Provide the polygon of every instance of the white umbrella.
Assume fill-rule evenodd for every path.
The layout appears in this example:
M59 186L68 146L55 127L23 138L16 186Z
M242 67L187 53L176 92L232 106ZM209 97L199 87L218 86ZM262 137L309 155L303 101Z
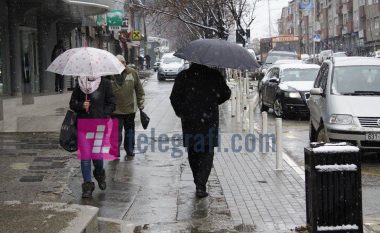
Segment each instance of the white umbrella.
M66 51L57 57L50 65L47 70L51 72L63 75L74 76L104 76L109 75L120 74L126 67L111 53L105 50L89 47L82 47L80 48L74 48Z

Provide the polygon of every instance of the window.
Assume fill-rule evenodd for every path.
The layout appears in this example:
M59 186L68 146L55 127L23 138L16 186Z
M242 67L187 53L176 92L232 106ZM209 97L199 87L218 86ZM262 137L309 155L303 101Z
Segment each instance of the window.
M320 87L320 84L322 77L323 74L325 69L326 69L327 64L323 64L320 69L318 73L317 77L314 84L314 88L316 88Z

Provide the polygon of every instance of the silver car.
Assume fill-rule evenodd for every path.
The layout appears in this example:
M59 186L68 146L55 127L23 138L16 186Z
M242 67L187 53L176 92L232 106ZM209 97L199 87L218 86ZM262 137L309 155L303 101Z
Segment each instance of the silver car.
M363 150L376 151L380 151L380 60L375 58L357 57L341 57L330 60L326 60L322 65L320 69L309 99L308 104L310 111L310 141L336 142L345 141L358 146Z

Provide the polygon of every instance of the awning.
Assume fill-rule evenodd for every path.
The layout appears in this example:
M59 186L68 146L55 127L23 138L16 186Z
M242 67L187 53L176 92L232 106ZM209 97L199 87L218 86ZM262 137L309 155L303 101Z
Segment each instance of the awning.
M86 16L101 14L103 14L109 10L112 6L113 2L112 0L62 0L69 5L72 11L78 12Z

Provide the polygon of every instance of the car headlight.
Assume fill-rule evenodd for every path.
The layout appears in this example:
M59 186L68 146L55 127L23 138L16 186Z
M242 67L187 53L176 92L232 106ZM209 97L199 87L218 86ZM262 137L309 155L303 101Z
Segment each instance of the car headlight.
M301 96L299 92L285 92L285 97L294 98L301 98Z
M352 124L353 122L353 117L350 115L336 114L334 114L330 116L329 123L331 124L348 125Z

